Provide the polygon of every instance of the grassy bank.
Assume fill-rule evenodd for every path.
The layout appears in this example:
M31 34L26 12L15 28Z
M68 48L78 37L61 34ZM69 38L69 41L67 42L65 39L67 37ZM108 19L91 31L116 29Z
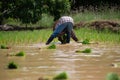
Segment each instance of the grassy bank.
M99 20L106 20L119 21L120 19L120 13L119 15L120 11L120 10L117 10L113 8L114 9L110 9L106 7L107 8L101 9L99 10L101 11L87 10L83 11L85 12L80 12L78 11L73 14L70 15L73 17L73 18L76 24L77 23L81 21L84 22L89 22Z
M71 11L70 17L71 16L72 16L74 20L75 23L78 23L82 21L83 22L89 22L99 20L110 20L120 22L120 10L117 10L116 7L114 7L110 9L110 8L106 6L107 7L103 7L96 9L96 12L95 10L91 8L88 10L89 9L84 9L84 11L79 10L75 11ZM53 20L53 16L51 16L47 14L43 14L42 17L42 19L35 24L27 24L28 28L29 27L36 27L40 26L45 27L51 27L54 21ZM14 25L25 27L26 25L26 24L22 24L19 20L14 20L10 18L9 19L4 21L5 24L9 24Z
M25 44L38 43L42 42L45 43L52 32L52 30L50 29L45 29L43 30L26 31L13 31L3 32L5 31L0 32L0 44L5 44L9 45L18 44ZM115 43L120 44L120 34L116 34L108 31L97 32L99 31L83 28L79 29L76 29L75 32L80 41L84 40L85 39L90 39L90 41L102 42L107 43ZM53 40L56 41L57 41L57 39Z

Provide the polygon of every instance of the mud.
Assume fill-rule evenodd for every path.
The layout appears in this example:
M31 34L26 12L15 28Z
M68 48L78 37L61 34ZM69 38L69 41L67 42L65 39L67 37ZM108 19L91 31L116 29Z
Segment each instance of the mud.
M85 22L80 22L76 24L75 23L75 28L88 27L92 29L95 29L99 31L106 30L106 29L116 33L120 33L120 22L114 21L107 21L101 20L103 21L99 21Z
M79 43L77 43L71 42L73 43L63 45L57 44L56 43L57 47L58 48L50 50L45 48L48 47L42 43L38 44L24 45L19 45L11 47L11 49L0 49L0 80L38 80L44 78L48 78L51 80L53 76L54 76L59 73L65 71L68 75L69 79L67 80L105 80L106 75L111 72L115 72L116 73L120 76L120 67L118 66L114 66L120 63L120 46L118 45L107 45L100 43L102 44L95 44L83 45ZM10 61L12 61L16 62L19 66L19 68L14 70L11 70L7 69L7 66ZM20 51L24 51L26 54L26 56L25 57L7 56L7 54L16 53ZM91 54L77 53L74 51L78 50L82 50L86 48L90 48L92 49L92 53Z

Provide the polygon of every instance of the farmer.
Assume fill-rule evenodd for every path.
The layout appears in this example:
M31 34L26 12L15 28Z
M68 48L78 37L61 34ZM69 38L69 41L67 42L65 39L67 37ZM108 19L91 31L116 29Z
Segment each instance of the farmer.
M69 43L70 41L70 37L72 37L74 41L75 40L77 43L78 39L75 35L73 31L73 26L74 22L72 18L68 16L64 16L59 19L60 20L55 21L53 28L53 32L54 31L51 35L46 43L47 46L54 38L58 37L58 40L62 42L60 43Z

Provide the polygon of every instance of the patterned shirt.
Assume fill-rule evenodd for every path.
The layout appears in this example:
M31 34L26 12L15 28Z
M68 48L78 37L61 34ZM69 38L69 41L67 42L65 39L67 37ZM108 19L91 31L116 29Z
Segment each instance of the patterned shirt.
M55 28L56 28L62 24L68 22L72 22L74 25L74 22L72 18L68 16L64 16L60 18L55 26Z

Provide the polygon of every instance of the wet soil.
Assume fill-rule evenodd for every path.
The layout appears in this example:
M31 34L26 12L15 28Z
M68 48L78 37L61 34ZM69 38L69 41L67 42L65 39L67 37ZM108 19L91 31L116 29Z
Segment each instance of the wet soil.
M37 44L25 45L17 45L10 48L12 49L0 49L0 80L37 80L43 77L48 78L51 80L52 77L61 72L65 71L68 75L69 80L105 80L106 75L111 72L115 72L116 73L120 76L120 67L113 65L120 63L120 46L118 45L101 44L97 44L81 45L81 43L76 43L72 42L74 43L66 44L62 45L58 44L56 49L46 49L47 46L42 43ZM16 62L19 66L19 68L14 70L11 70L7 69L7 66L10 61L12 61ZM27 55L23 57L11 56L6 56L9 54L16 53L20 51L24 51L26 54ZM86 48L90 48L92 49L92 53L88 54L82 53L77 53L74 51L78 50L82 50Z
M85 22L80 22L76 24L75 23L75 28L88 27L92 29L95 29L99 31L105 30L109 30L116 33L120 33L120 22L118 21L111 21L107 20L109 21L103 20L99 20L99 21Z

